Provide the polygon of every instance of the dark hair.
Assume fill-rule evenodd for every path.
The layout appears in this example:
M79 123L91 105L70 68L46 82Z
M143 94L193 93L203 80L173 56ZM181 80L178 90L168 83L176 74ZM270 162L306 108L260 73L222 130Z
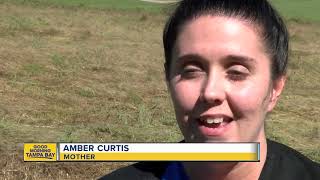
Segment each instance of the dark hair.
M288 58L288 31L281 17L267 0L182 0L178 5L166 24L163 35L163 39L165 58L165 71L167 80L169 80L170 72L170 67L173 50L177 37L181 30L181 29L186 22L203 15L218 15L230 17L236 17L253 23L258 25L262 39L269 55L271 59L271 71L272 79L275 79L286 73L286 70Z

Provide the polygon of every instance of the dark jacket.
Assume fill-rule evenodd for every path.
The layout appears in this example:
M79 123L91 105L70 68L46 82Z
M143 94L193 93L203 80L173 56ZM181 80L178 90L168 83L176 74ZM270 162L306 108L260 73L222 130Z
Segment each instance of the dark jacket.
M312 161L300 153L293 149L289 147L279 143L267 139L267 158L259 179L264 180L320 180L320 165L317 163ZM102 180L159 180L162 176L170 162L140 162L135 164L119 169L99 179Z

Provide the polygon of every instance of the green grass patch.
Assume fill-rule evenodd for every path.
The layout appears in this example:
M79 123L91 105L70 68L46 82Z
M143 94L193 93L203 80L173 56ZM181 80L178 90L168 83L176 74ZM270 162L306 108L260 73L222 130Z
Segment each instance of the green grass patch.
M103 9L112 10L110 9L116 10L137 11L144 11L157 13L162 12L168 7L168 5L160 4L156 4L152 3L144 2L137 0L27 0L29 1L21 0L1 0L1 2L8 2L21 4L25 4L35 6L54 6L58 7L77 8L84 8Z
M29 63L31 64L26 64L23 68L26 73L30 75L38 75L43 72L45 71L45 69L42 65L35 63Z
M86 8L97 9L114 10L137 11L141 11L157 13L161 13L166 12L174 6L172 5L159 4L144 2L137 0L27 0L29 1L21 0L0 0L1 3L7 2L21 4L25 4L35 6L51 6L73 8ZM301 21L320 21L320 12L319 14L320 0L308 0L304 1L300 0L270 0L281 13L285 18Z
M62 56L57 54L55 54L51 56L52 63L58 68L62 68L62 69L66 67L65 57Z
M272 2L282 15L288 19L294 19L304 21L320 21L320 14L319 10L320 6L320 1L318 0L272 0Z

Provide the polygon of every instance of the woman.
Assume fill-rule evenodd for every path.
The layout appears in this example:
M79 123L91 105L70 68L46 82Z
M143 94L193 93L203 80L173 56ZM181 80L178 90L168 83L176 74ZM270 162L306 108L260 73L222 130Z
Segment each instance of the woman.
M186 142L260 142L261 149L260 156L260 162L170 162L151 162L139 163L116 171L103 178L110 179L300 179L320 179L320 169L319 165L292 149L286 146L266 139L264 128L264 121L267 115L275 106L285 84L288 55L288 32L281 18L266 0L185 0L180 2L178 6L166 25L163 37L165 56L165 68L167 84L173 101L177 121Z

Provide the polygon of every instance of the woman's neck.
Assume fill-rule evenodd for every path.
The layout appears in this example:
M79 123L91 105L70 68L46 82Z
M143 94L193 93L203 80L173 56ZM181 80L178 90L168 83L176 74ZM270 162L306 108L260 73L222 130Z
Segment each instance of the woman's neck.
M266 160L267 148L266 140L264 137L260 142L260 162L185 162L183 163L185 170L187 174L191 180L198 179L204 180L208 179L227 180L258 179L263 168L264 164Z

